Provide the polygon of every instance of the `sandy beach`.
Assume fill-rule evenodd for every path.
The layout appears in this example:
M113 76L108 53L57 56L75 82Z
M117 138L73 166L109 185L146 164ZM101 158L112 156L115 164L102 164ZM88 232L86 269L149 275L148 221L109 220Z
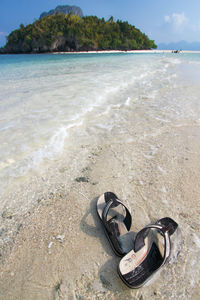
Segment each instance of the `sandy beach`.
M8 212L4 212L4 222L9 228L9 223L16 228L11 239L2 246L0 268L0 300L21 300L102 299L126 300L131 299L188 299L196 300L200 298L199 276L200 272L199 262L200 258L200 241L197 235L200 226L199 219L199 202L200 188L199 184L200 168L199 154L200 142L200 127L196 124L186 123L182 125L178 124L169 130L165 127L159 134L152 137L146 137L146 143L140 142L136 144L133 140L126 140L124 136L117 140L114 139L97 147L86 146L81 150L87 154L87 159L74 177L67 181L67 166L58 167L53 177L43 182L43 197L38 197L38 205L32 208L24 216L14 216ZM149 223L167 215L177 221L182 231L183 243L181 252L177 260L165 266L162 270L152 281L142 288L137 290L131 290L124 285L117 274L117 266L119 262L119 258L115 256L105 236L101 225L97 217L95 209L96 197L106 191L114 191L131 210L133 220L132 229L135 233ZM47 194L53 181L55 186L54 193ZM155 146L154 151L148 146L148 142ZM33 183L32 188L36 188Z
M174 49L168 50L153 49L149 50L125 50L127 51L119 50L111 50L93 51L81 51L75 52L77 51L69 52L54 52L54 54L90 54L103 54L108 53L106 54L113 53L133 53L137 54L142 53L148 54L146 53L152 54L156 54L156 53L160 54L165 53L172 53L176 54L185 53L200 53L200 51L198 51L192 50L194 51L188 50L178 50L178 53L174 53L175 50Z

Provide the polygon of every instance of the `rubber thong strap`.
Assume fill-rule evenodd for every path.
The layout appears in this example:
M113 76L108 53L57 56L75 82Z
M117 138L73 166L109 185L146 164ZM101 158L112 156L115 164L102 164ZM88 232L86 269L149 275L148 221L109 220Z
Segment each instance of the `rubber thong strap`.
M168 231L170 236L173 235L173 234L176 230L178 228L178 224L172 219L168 217L164 217L166 218L163 218L159 220L154 224L156 224L170 228L169 229Z
M143 247L144 247L145 243L144 241L149 229L154 229L154 228L158 230L160 234L164 237L164 256L162 265L163 264L164 264L169 256L170 256L170 251L171 247L169 231L170 230L169 226L164 226L156 224L149 224L140 231L137 233L134 244L134 251L137 252Z
M117 197L114 193L108 192L104 194L106 205L103 210L102 215L102 220L105 225L108 231L109 229L109 227L107 223L108 223L107 219L108 213L111 208L116 207L120 205L122 205L125 209L126 213L125 217L123 221L126 226L127 230L129 231L131 227L132 222L132 218L130 213L128 209Z

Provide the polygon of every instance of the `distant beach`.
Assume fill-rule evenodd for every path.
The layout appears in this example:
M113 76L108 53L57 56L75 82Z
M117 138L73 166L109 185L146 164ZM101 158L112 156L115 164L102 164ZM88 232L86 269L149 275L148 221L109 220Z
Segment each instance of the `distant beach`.
M98 54L102 53L103 54L108 53L106 54L113 53L147 53L153 53L151 54L160 53L158 54L165 53L175 53L173 52L177 50L174 50L175 49L169 50L157 50L155 49L151 50L129 50L125 51L119 50L111 50L93 51L81 51L75 52L77 51L69 52L54 52L54 54L84 54L88 53L90 54L95 53L93 54ZM182 50L178 50L177 49L178 53L195 53L199 54L200 52L200 51Z

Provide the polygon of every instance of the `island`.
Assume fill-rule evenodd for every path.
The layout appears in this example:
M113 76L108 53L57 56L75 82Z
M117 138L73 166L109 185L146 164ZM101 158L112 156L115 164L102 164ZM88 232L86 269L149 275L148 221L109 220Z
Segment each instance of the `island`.
M80 16L71 12L67 14L61 12L57 12L53 14L42 15L39 20L34 21L33 23L26 26L21 24L19 29L14 30L8 35L6 46L0 49L1 54L41 53L56 52L102 51L105 50L121 50L125 51L132 50L143 50L154 49L157 47L152 39L151 41L147 35L143 33L133 25L130 25L127 21L117 20L116 22L112 16L107 20L93 16Z

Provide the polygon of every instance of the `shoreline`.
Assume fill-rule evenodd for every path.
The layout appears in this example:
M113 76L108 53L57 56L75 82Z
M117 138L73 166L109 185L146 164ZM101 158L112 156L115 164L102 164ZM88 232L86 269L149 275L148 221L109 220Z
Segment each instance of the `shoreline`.
M110 50L84 51L79 51L63 52L61 51L57 52L29 53L0 53L0 55L31 55L44 54L42 55L49 54L71 54L69 55L76 54L113 54L117 53L138 54L160 54L165 53L182 54L180 53L200 54L200 49L199 51L195 50L158 50L154 49L156 50Z
M110 54L117 53L138 53L136 54L143 53L147 53L154 54L159 53L157 54L168 53L177 53L173 52L177 50L129 50L125 51L121 50L103 50L101 51L85 51L61 52L52 52L52 54L107 54L112 53ZM180 50L177 54L185 53L200 53L200 51L181 50Z

